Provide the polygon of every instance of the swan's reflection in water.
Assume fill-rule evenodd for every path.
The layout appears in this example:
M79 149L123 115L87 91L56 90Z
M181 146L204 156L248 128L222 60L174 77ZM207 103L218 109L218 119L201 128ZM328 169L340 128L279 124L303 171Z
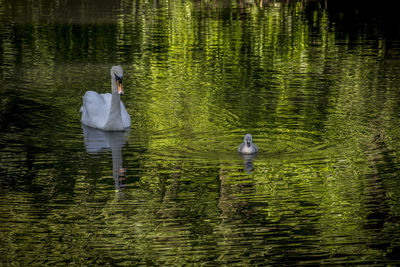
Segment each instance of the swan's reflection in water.
M82 126L86 151L90 154L97 154L101 152L108 151L112 151L112 158L113 166L112 170L113 174L113 178L115 182L115 188L118 192L126 186L126 170L123 166L122 153L122 148L127 142L128 136L129 138L130 131L114 131L116 132L105 131L93 128L87 126L82 124Z
M253 159L255 158L257 154L240 154L240 155L244 161L244 167L248 174L251 174L254 169L253 163Z

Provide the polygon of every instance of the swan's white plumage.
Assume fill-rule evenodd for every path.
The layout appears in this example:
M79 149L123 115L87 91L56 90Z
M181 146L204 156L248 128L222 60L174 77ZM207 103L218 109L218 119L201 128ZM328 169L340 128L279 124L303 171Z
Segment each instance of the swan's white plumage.
M121 66L113 66L111 70L112 88L112 93L99 94L93 91L87 91L83 97L83 104L80 110L82 113L81 122L85 125L95 128L108 131L120 131L130 127L131 123L130 117L124 105L120 99L120 95L117 89L116 80L118 76L122 85L122 70Z
M83 97L83 104L81 108L82 115L81 122L86 125L91 127L100 129L104 129L110 113L111 106L112 94L108 93L103 94L99 94L93 91L87 91ZM113 129L116 130L122 130L131 126L130 116L127 112L124 104L120 100L121 108L121 112L122 124L120 129Z
M243 154L251 154L259 152L257 151L259 150L257 145L252 142L252 135L250 134L246 134L244 138L244 142L239 145L238 147L238 151Z

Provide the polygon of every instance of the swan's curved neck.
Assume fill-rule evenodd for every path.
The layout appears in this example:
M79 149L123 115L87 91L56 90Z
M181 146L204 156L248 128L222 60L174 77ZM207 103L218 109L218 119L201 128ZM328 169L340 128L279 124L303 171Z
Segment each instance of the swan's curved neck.
M112 95L110 112L107 121L105 125L105 129L108 130L119 130L123 128L122 125L121 108L120 99L120 95L118 92L116 81L115 79L111 78L112 90Z

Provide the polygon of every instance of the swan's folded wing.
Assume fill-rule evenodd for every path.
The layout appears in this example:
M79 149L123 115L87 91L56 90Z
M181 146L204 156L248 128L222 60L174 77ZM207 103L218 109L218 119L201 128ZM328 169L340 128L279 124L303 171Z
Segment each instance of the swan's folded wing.
M245 143L244 142L242 143L238 146L238 150L240 153L243 147L244 147Z
M257 153L259 150L258 146L257 145L253 143L253 145L256 150Z
M111 103L111 95L110 98L109 104L107 104L107 98L109 97L104 97L105 93L101 95L93 91L87 91L83 97L83 104L81 108L82 116L81 122L87 125L96 128L102 127L107 119L109 110L109 107Z
M112 94L108 93L104 93L104 94L99 95L103 98L104 102L108 109L112 108L111 107Z

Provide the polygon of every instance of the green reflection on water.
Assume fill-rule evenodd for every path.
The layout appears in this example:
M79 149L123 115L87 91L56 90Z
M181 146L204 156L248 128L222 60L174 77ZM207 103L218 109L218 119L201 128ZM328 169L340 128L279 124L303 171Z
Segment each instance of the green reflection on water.
M7 264L114 264L126 265L245 264L398 263L399 215L398 153L399 145L398 92L399 72L398 41L384 40L385 36L360 30L346 34L335 29L341 24L323 4L296 2L288 4L233 1L154 1L85 2L67 3L43 1L27 3L0 0L1 107L0 111L1 187L1 261ZM113 178L113 149L93 155L87 153L79 119L80 98L86 90L109 92L109 68L116 63L123 64L126 95L123 99L133 123L127 144L121 147L123 163L127 170L126 189L118 189ZM254 159L245 159L237 155L236 148L246 132L251 132L261 151Z

